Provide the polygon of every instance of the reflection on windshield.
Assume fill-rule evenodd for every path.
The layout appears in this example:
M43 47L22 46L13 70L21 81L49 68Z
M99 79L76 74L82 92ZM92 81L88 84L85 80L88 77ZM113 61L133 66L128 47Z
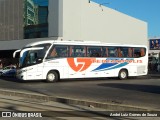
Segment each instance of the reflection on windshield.
M46 53L50 46L50 44L42 44L44 45L40 45L29 48L29 50L27 47L28 50L24 52L20 58L19 64L20 68L29 66L41 63Z
M22 57L20 57L19 64L20 62L20 67L24 65L23 64L27 54L27 52L24 52Z

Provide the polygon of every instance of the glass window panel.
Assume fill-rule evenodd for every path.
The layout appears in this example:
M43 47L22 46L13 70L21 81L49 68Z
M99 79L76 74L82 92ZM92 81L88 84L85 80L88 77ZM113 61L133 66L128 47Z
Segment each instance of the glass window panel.
M85 57L85 55L86 51L85 53L86 50L84 46L70 46L70 56L73 57Z
M48 0L24 0L24 39L35 38L39 38L48 37Z
M117 57L117 48L115 47L108 47L108 56L111 57Z
M62 45L55 45L57 46L52 46L52 47L49 52L46 59L59 58L69 57L68 56L68 46Z
M90 57L101 57L102 49L102 47L87 47L87 56Z
M144 57L146 54L146 49L144 48L134 48L134 57L138 57L136 58L140 57Z

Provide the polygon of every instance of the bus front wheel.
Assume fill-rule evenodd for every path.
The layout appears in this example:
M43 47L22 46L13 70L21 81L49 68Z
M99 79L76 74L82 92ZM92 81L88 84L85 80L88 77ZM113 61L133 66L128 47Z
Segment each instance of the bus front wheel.
M57 72L53 71L51 71L47 74L46 81L49 82L57 82L58 80L58 76Z
M119 74L118 78L119 76L119 79L123 80L128 78L128 74L127 70L121 69L123 70L120 70Z

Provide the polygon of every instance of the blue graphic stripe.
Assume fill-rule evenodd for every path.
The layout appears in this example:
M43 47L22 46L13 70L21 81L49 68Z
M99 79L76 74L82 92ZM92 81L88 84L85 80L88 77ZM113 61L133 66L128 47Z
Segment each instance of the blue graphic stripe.
M118 65L111 68L106 69L104 70L109 70L119 68L127 65L129 63L126 62L124 63L122 63Z
M129 64L128 62L123 62L125 63L104 63L100 65L100 66L93 70L94 71L101 71L110 70L118 68L125 66ZM109 60L125 60L123 59L106 59ZM128 60L135 60L133 59L125 59Z
M100 65L100 66L93 70L94 71L95 71L107 68L114 66L119 63L104 63Z

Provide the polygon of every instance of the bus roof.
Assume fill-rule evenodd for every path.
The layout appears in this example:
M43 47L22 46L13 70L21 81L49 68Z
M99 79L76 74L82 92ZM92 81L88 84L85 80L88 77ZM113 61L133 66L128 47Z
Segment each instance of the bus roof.
M66 41L54 40L47 40L45 41L40 41L31 43L26 45L25 47L33 46L41 44L45 44L49 43L50 44L57 44L72 45L86 45L101 46L109 46L107 45L112 46L126 46L130 47L128 46L137 47L148 47L144 45L127 44L115 43L108 43L97 41L88 41L74 40L75 41L71 40Z

